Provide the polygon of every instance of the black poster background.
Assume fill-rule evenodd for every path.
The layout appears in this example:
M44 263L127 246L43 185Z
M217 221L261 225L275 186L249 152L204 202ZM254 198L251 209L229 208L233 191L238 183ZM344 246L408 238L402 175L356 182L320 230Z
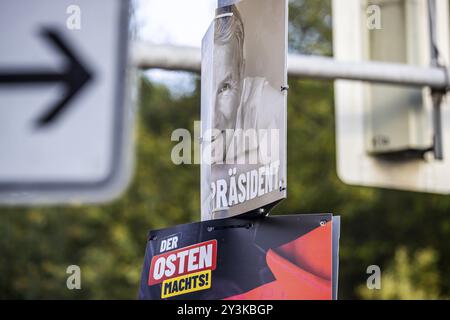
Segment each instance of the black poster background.
M331 214L313 214L309 215L278 216L268 217L255 220L233 218L181 225L166 229L153 231L149 233L139 293L139 299L161 299L161 284L150 286L148 284L149 271L152 257L160 254L159 250L161 239L177 234L179 236L178 249L210 240L216 239L218 244L217 253L217 265L216 270L212 272L212 288L205 290L176 296L168 299L222 299L244 293L275 280L266 262L266 254L268 250L293 241L319 227L324 223L334 220ZM337 282L337 249L338 243L330 237L330 241L333 241L333 288ZM334 233L339 230L333 228ZM339 223L333 224L339 227Z

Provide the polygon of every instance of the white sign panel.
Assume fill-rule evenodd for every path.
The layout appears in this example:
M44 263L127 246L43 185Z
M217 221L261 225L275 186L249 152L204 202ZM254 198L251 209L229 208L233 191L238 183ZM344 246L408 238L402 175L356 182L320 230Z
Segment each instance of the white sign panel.
M286 197L286 121L287 83L287 35L288 3L284 0L253 0L233 1L220 1L215 18L203 40L202 47L202 159L201 174L202 220L219 219L242 214L266 214L278 202Z
M336 121L337 169L340 179L346 184L443 194L450 194L450 109L448 105L449 99L444 99L442 106L443 146L444 155L443 160L436 159L433 154L432 108L429 91L418 88L408 88L341 80L336 82L335 89ZM333 33L334 55L337 60L358 62L368 60L402 63L430 67L427 1L404 1L380 2L373 6L364 5L365 1L355 0L333 0ZM448 66L449 44L448 1L440 0L437 3L437 43L441 56L441 62Z
M129 1L117 0L3 0L1 5L0 16L0 203L12 204L100 202L112 199L125 189L131 170L131 141L130 136L132 120L131 113L127 108L127 67L128 63Z

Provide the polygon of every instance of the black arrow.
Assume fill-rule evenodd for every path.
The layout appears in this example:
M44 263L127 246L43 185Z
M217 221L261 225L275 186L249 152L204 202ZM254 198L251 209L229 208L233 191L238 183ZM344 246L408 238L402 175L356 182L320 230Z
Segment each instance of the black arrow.
M37 123L38 127L45 127L53 123L67 108L71 100L92 78L91 72L81 63L79 58L74 53L74 51L57 31L50 29L45 29L43 33L45 37L65 58L65 64L61 72L55 72L51 70L45 70L37 68L32 72L28 67L28 71L18 70L4 70L0 69L0 86L29 85L33 85L51 83L64 83L65 91L64 97L54 105L45 113L38 118Z

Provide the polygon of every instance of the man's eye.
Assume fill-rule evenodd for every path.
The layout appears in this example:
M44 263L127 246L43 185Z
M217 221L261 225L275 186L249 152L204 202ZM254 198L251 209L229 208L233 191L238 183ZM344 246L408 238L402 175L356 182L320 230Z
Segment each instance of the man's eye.
M228 83L225 84L220 88L219 93L222 93L227 91L231 89L231 85Z

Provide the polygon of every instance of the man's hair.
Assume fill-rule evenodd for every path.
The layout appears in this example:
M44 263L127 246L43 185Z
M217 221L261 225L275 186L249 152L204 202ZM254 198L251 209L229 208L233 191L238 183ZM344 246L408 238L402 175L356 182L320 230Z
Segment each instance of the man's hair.
M227 44L234 36L238 42L240 63L242 66L244 62L243 50L244 40L244 25L240 13L235 5L230 5L217 9L217 16L225 15L215 20L215 28L214 41L216 44L223 45ZM231 13L233 15L226 15Z

